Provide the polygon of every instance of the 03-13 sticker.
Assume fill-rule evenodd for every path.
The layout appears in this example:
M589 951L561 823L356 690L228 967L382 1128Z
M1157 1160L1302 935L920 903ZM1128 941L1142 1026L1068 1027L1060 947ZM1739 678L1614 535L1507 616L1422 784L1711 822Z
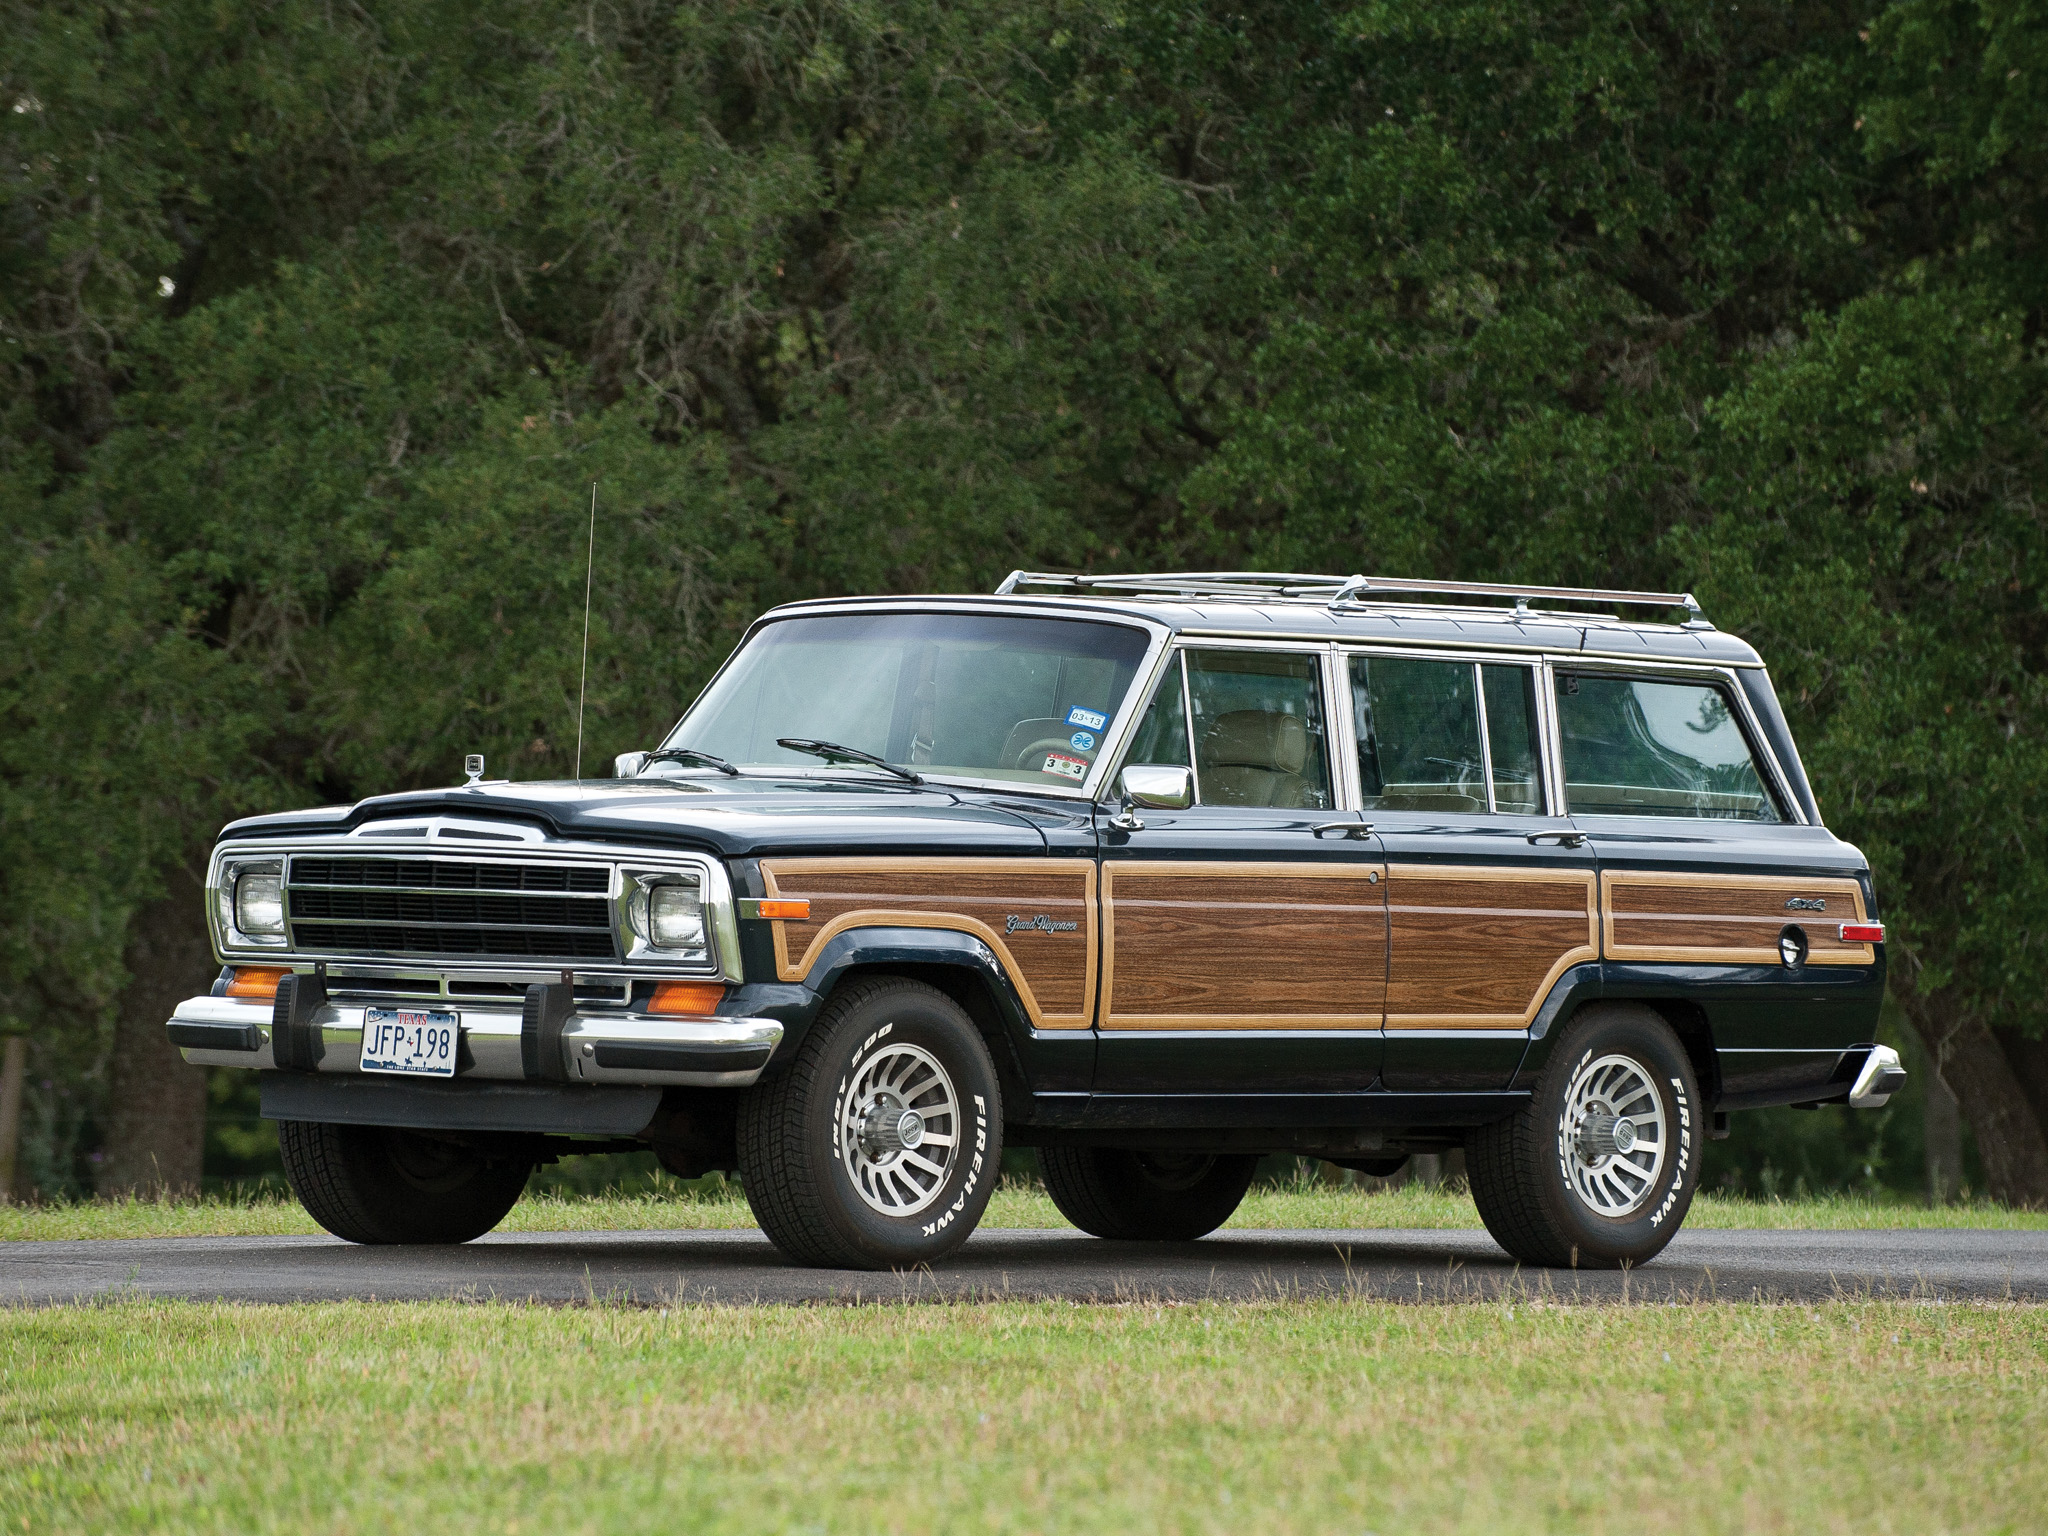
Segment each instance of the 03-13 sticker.
M1047 754L1040 771L1077 780L1084 779L1090 765L1084 760L1056 752Z
M1101 731L1106 724L1108 718L1106 714L1076 706L1070 709L1065 721L1068 725L1088 731Z

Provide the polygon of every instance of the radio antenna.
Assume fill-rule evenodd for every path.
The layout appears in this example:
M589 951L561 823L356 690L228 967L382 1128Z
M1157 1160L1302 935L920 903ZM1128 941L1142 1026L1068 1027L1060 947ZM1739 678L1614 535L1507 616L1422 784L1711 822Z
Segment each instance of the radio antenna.
M598 485L593 480L587 547L586 572L586 593L582 640L581 673L579 685L578 722L575 775L580 783L583 750L585 701L587 694L588 645L592 583L594 571L594 538Z

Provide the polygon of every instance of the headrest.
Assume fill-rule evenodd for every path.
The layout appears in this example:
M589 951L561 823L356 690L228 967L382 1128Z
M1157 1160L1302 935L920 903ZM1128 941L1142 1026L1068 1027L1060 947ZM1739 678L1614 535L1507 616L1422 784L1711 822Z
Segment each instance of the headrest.
M1307 734L1301 717L1275 712L1244 710L1220 714L1204 739L1205 766L1257 768L1280 773L1299 774L1305 764L1308 747Z

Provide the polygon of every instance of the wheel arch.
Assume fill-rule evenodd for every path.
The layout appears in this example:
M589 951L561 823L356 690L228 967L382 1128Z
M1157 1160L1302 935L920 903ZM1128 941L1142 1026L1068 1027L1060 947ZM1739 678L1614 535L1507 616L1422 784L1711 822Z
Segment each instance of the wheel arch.
M1720 1067L1712 1024L1705 1008L1696 1002L1667 996L1644 995L1632 989L1613 990L1596 975L1575 976L1568 972L1558 983L1538 1018L1539 1033L1533 1028L1530 1046L1510 1086L1518 1090L1530 1091L1541 1074L1556 1043L1574 1017L1585 1008L1603 1003L1626 1003L1644 1007L1664 1020L1679 1040L1689 1059L1705 1103L1711 1107L1720 1097ZM1597 972L1597 966L1576 967L1580 972Z
M804 980L816 995L820 1013L835 993L851 982L890 975L930 985L962 1008L987 1044L1007 1105L1019 1106L1030 1102L1031 1084L1019 1045L1031 1032L1030 1014L1020 990L992 949L971 933L949 928L853 928L834 937Z

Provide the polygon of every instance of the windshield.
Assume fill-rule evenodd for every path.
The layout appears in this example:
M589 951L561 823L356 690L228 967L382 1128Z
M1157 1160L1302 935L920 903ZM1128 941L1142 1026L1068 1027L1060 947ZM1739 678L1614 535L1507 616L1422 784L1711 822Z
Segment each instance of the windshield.
M793 618L768 624L753 637L687 714L666 745L695 748L744 766L823 766L817 757L779 747L777 738L806 738L858 749L920 772L1074 790L1088 775L1148 647L1147 635L1136 628L1097 622L973 613L882 613Z

